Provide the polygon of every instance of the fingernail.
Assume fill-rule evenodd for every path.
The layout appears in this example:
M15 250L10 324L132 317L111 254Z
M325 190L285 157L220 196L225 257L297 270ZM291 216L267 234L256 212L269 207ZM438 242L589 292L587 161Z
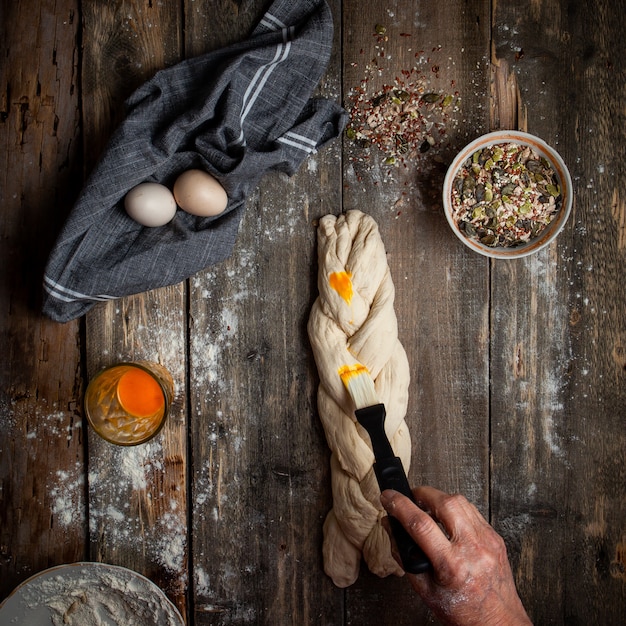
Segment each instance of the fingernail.
M386 490L381 493L381 497L380 498L382 506L386 509L391 508L389 507L393 506L392 494L390 490Z

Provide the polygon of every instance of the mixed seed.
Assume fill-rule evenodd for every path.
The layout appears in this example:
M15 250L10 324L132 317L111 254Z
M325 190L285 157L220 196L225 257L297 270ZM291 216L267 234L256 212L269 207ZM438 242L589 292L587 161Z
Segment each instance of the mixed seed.
M429 75L438 75L439 67L430 56L425 56L423 50L414 53L416 65L393 76L391 84L385 83L374 93L370 83L391 71L384 63L389 57L385 47L390 35L384 25L377 24L373 34L376 40L376 54L365 67L365 75L359 86L352 88L347 96L347 107L350 117L350 122L346 130L346 137L358 147L375 146L384 156L383 165L392 166L412 164L439 143L446 134L446 125L457 108L459 101L458 92L442 93L429 90ZM410 33L400 33L400 37L411 39ZM435 56L440 47L431 50ZM363 155L350 159L363 160ZM410 46L405 52L413 52Z
M380 149L386 156L383 164L392 165L414 160L418 153L424 153L434 146L438 138L444 131L443 123L426 119L436 109L442 111L448 108L455 100L455 96L433 92L423 93L424 87L411 81L396 80L394 85L386 85L368 100L362 99L350 110L351 120L346 132L348 139L355 140L366 140Z
M562 194L558 178L551 164L531 147L514 143L500 143L476 151L463 163L452 184L452 202L453 216L461 232L469 238L491 247L513 247L525 244L539 235L551 222L558 213L562 204Z

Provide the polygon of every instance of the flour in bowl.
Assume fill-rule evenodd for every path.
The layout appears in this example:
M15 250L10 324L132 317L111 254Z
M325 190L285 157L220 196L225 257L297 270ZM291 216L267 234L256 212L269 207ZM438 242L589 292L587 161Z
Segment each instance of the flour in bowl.
M182 626L182 621L179 614L160 589L144 577L124 568L94 563L85 563L55 568L31 580L20 589L22 611L25 617L31 611L46 607L54 626L127 626Z

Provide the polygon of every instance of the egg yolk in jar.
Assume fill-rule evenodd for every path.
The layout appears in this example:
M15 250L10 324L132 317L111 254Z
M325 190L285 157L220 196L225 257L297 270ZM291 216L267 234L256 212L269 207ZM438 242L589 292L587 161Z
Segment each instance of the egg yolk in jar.
M117 387L118 400L125 411L132 415L139 417L147 417L152 416L163 410L165 404L165 400L162 388L156 380L149 374L143 370L138 368L131 368L120 377Z

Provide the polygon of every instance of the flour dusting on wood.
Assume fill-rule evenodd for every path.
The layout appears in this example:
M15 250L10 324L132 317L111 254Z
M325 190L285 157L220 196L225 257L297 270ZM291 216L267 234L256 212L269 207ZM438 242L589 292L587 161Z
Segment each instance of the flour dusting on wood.
M178 491L185 488L183 484L174 486L174 491L169 498L165 492L154 491L167 483L166 479L169 474L161 441L158 437L144 445L125 447L115 447L112 451L111 463L117 469L113 475L106 469L90 469L88 477L90 501L90 531L93 535L103 531L118 545L127 545L127 550L137 550L139 545L149 560L159 565L182 582L187 581L184 567L186 560L186 513L181 506ZM153 501L153 493L161 506L150 507L138 506L138 502L146 498L148 503ZM101 492L104 483L108 487Z

